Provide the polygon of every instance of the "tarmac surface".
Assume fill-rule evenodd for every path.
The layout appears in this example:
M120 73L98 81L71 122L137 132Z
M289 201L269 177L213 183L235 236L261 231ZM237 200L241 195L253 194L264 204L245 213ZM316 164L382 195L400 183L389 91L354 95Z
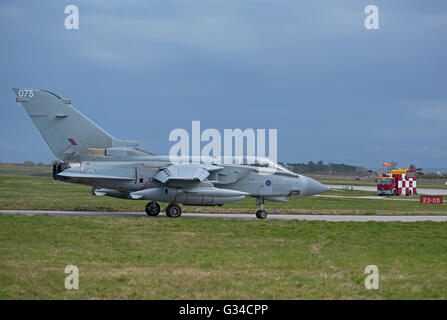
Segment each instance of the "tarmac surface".
M447 222L447 215L433 215L429 216L415 215L392 215L388 216L370 215L307 215L285 214L280 215L272 213L268 215L267 220L295 220L341 222L347 222L351 221L358 222L366 222L370 221L381 222L415 222L422 221ZM30 216L35 215L68 216L82 216L105 217L123 217L166 218L166 214L162 213L157 217L148 217L145 213L135 212L103 212L81 211L47 211L13 210L0 210L0 214L21 214ZM230 219L253 220L257 220L255 214L236 214L214 213L183 213L181 218L217 218Z

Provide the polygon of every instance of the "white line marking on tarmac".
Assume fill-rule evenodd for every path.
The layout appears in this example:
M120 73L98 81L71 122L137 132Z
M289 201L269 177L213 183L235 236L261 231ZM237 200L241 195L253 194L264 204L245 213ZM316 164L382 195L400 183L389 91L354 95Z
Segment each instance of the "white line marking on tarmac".
M267 219L284 220L301 220L318 221L341 222L347 222L351 221L356 222L366 222L370 221L381 222L417 222L422 221L447 222L447 215L438 216L434 215L429 216L413 215L392 215L388 216L370 215L308 215L286 214L279 215L277 214L269 214ZM145 217L149 218L145 213L133 212L104 212L82 211L46 211L14 210L0 210L0 214L12 214L35 215L70 216L84 216L107 217ZM254 220L258 220L254 214L238 214L234 213L230 214L222 213L184 213L181 218L218 218L231 219ZM166 217L164 213L161 213L159 217Z

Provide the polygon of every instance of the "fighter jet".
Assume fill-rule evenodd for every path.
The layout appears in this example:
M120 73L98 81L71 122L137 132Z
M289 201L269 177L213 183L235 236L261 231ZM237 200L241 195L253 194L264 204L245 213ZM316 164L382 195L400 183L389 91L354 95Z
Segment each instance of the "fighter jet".
M301 197L310 196L326 192L330 189L313 179L290 171L279 164L267 158L247 157L228 163L212 157L196 159L188 162L172 160L170 156L158 156L138 148L138 142L116 139L73 107L71 100L63 99L50 91L34 89L12 88L16 95L16 101L21 103L55 156L60 159L53 164L53 178L60 181L88 185L92 187L92 195L105 196L134 200L149 200L145 208L147 215L156 217L160 212L159 202L167 202L166 215L173 218L180 217L182 212L181 205L208 206L221 206L227 203L243 200L247 196L253 197L260 208L256 213L256 218L263 219L267 218L267 212L264 208L264 201L288 202L289 197Z

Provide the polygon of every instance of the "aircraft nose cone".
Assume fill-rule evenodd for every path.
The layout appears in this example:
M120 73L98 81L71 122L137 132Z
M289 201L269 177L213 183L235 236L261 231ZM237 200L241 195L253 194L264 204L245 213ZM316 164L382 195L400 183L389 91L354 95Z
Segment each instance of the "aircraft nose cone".
M306 196L310 196L327 192L331 190L331 189L317 181L311 178L306 177L307 179L307 185L305 190L305 194Z

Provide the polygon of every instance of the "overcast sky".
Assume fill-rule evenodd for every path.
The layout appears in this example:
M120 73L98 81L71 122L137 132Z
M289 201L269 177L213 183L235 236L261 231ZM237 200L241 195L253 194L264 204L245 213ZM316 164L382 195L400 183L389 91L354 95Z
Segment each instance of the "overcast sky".
M377 169L384 161L395 161L404 167L412 163L425 168L447 168L447 1L379 1L375 0L325 1L240 0L74 1L1 1L0 5L0 161L17 162L28 160L49 162L55 159L10 88L14 86L49 90L65 98L72 98L74 106L116 137L141 141L141 148L159 154L167 154L173 143L168 140L169 132L177 127L191 131L191 121L200 119L202 129L249 128L278 128L278 160L286 162L305 162L310 161L343 162ZM64 7L70 4L78 5L80 16L79 30L66 30ZM379 30L365 30L366 5L376 5L379 9Z

